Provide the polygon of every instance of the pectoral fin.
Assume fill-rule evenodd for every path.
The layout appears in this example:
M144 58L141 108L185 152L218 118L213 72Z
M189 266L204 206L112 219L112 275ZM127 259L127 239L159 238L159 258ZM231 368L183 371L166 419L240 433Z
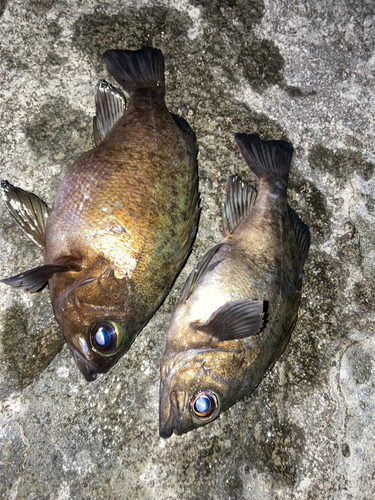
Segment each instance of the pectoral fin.
M219 342L223 341L239 339L258 334L263 326L264 316L264 301L248 299L243 299L226 303L211 315L211 317L202 325L194 324L195 328L208 334L210 337Z
M82 267L82 260L71 256L63 256L57 261L61 264L50 264L37 267L12 277L0 280L0 282L15 288L20 288L27 292L32 293L39 292L46 286L49 279L56 273L71 271L79 272Z
M45 248L45 230L48 217L50 213L50 209L42 200L32 193L23 190L14 186L5 180L1 182L6 205L16 223L33 242L42 250Z
M121 91L104 80L101 80L96 87L95 104L96 102L96 115L93 120L93 124L94 140L97 147L104 139L123 114L125 110L125 97Z

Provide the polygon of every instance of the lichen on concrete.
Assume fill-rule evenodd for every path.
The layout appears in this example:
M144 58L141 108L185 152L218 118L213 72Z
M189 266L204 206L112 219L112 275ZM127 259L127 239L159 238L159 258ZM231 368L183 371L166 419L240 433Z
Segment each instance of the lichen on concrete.
M0 90L0 177L41 196L51 207L58 184L76 157L93 145L91 133L95 85L100 78L111 80L104 67L101 53L110 48L138 49L145 43L162 49L166 60L167 102L169 109L187 119L197 134L202 212L197 239L191 256L166 301L118 364L107 374L87 385L63 342L52 313L47 291L29 295L2 287L0 299L0 495L7 499L67 499L202 500L367 499L375 497L374 467L375 453L374 392L375 194L374 165L375 7L373 1L241 0L121 0L80 2L76 0L1 0L0 15L2 82ZM169 319L183 284L195 261L220 238L221 212L226 178L235 172L254 182L232 143L235 132L257 133L266 139L285 139L295 146L289 189L290 204L311 229L312 245L306 266L300 317L287 350L258 388L211 424L182 436L163 441L158 434L159 363L164 347ZM5 277L41 264L41 254L20 232L0 204L0 275Z

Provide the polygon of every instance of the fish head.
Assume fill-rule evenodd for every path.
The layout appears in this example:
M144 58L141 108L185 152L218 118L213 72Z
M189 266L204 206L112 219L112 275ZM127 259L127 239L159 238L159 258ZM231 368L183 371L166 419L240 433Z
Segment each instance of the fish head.
M159 431L162 438L169 438L173 433L181 435L202 426L214 420L226 409L242 397L239 387L241 386L241 369L244 357L242 352L230 350L208 348L210 349L192 349L177 354L163 364L161 372L160 401L160 424Z
M87 381L95 380L98 373L106 373L118 360L130 346L134 337L128 333L125 323L126 315L126 298L127 286L114 276L113 271L108 270L96 277L89 277L86 272L84 276L75 275L72 279L68 274L57 276L50 280L51 298L54 312L65 339L81 372L85 377Z

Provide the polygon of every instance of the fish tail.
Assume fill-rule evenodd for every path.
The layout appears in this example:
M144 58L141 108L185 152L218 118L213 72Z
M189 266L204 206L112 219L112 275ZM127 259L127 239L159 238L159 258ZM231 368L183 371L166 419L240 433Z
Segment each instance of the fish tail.
M130 94L137 90L144 89L149 89L157 92L160 96L164 97L165 91L164 62L164 58L161 50L145 46L138 50L134 51L126 50L109 50L104 53L104 58L108 71L123 88Z
M239 133L235 135L235 141L243 159L251 171L258 179L266 178L271 181L278 182L282 181L285 189L287 185L290 167L293 152L293 148L290 143L283 141L263 141L255 134L241 134Z

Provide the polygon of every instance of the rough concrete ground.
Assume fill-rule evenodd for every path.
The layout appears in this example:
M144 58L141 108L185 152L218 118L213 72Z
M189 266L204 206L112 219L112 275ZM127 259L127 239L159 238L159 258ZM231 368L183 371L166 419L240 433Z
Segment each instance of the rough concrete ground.
M123 359L108 374L87 385L63 343L52 313L47 291L31 296L2 286L0 300L1 423L0 432L0 495L7 499L128 499L198 500L341 499L368 500L375 497L375 421L374 314L375 280L374 218L375 5L373 0L285 0L195 0L153 1L1 0L0 177L36 193L51 206L59 181L77 156L92 146L91 126L94 109L94 89L99 78L108 78L100 55L108 48L139 48L146 43L163 49L167 70L167 102L170 110L182 114L196 131L200 148L199 162L202 215L194 252L168 298ZM232 143L234 132L258 132L265 139L288 139L295 148L289 195L291 205L310 227L312 241L299 320L289 345L279 362L254 393L221 415L214 423L184 436L163 441L158 434L159 361L164 348L168 321L183 283L196 260L220 238L220 213L226 177L236 172L248 180L250 176ZM17 229L1 203L0 275L8 276L41 264L39 250Z

